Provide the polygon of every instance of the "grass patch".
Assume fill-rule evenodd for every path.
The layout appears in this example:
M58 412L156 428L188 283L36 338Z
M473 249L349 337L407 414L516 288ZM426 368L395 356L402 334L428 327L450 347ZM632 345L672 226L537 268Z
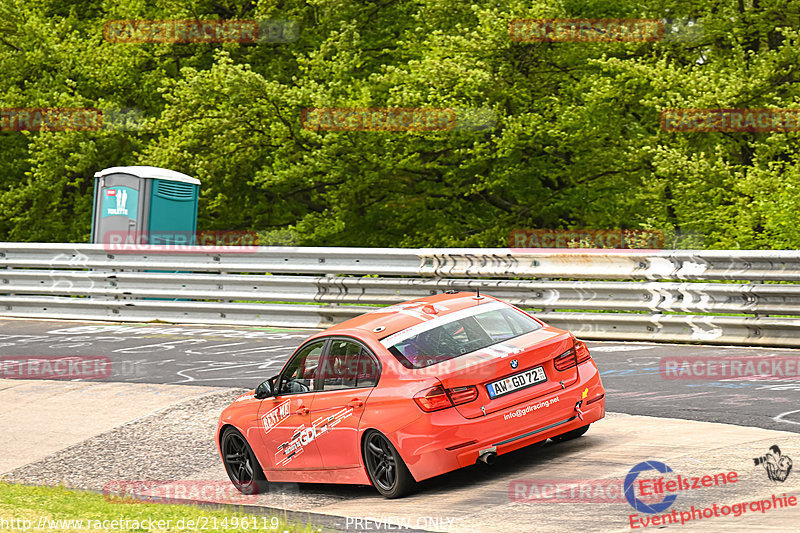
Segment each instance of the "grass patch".
M321 531L319 527L289 523L285 518L251 512L238 507L228 506L203 507L195 505L144 503L133 500L123 503L118 499L111 499L99 493L72 490L61 487L27 486L0 482L0 531L59 531L63 532L80 531L207 531L220 530L228 532L267 531L294 533L309 533Z

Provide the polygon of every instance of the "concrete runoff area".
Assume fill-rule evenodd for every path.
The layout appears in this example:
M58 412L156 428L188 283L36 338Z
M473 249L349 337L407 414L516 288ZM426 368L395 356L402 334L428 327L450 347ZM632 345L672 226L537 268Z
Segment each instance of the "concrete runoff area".
M122 424L171 405L205 395L218 390L214 387L203 387L193 386L183 387L153 384L138 384L114 382L67 382L43 380L22 380L0 379L0 427L3 431L0 435L0 473L37 461L53 453L84 441L90 437L104 433Z
M476 465L423 482L418 492L400 500L385 500L372 487L311 484L274 484L267 493L236 504L259 507L267 514L289 511L289 518L325 515L324 529L349 531L410 530L469 532L570 531L631 531L661 528L666 517L653 524L652 518L673 514L671 527L696 531L795 531L800 512L797 506L780 508L772 496L800 498L800 474L793 472L783 481L770 481L764 467L753 462L776 444L787 457L800 458L800 440L797 433L705 422L610 413L585 435L572 441L533 446L499 457L495 466ZM243 389L122 383L0 380L3 432L0 474L6 481L39 484L62 483L70 487L99 490L118 480L161 480L148 494L163 495L165 486L196 483L227 487L229 483L212 441L217 415ZM667 509L654 515L636 511L620 493L623 480L634 466L643 461L658 461L670 467L673 473L642 472L638 481L664 476L664 481L708 476L725 482L678 491L676 501ZM227 503L233 491L227 490L223 499L187 492L186 500ZM748 507L738 518L730 506L753 502L771 502ZM703 517L701 512L715 505L720 516ZM682 512L691 513L693 506L697 512L681 526ZM172 500L181 500L179 491L172 490Z

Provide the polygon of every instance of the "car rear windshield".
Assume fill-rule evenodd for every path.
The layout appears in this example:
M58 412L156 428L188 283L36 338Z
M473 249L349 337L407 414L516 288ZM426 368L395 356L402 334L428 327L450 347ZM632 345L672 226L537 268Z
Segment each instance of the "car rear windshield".
M513 308L506 306L457 319L405 338L387 348L406 368L422 368L467 354L542 328L540 323L523 313Z

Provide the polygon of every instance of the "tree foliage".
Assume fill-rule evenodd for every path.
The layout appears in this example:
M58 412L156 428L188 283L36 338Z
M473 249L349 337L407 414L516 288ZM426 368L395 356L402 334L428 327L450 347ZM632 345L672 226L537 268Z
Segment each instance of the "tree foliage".
M796 248L800 243L800 182L798 133L665 132L659 127L659 112L673 108L797 108L800 2L768 0L680 2L498 0L473 4L452 0L296 0L148 2L141 0L0 0L0 108L96 107L109 112L132 111L139 126L91 131L0 132L0 232L6 241L88 241L94 172L109 166L147 164L179 170L202 180L198 228L264 231L291 227L305 246L504 246L514 228L621 228L662 230L671 246L723 248ZM288 43L115 43L103 38L104 23L120 19L219 19L294 20L300 25L299 39ZM301 110L311 107L435 107L492 112L488 127L433 132L313 131L301 127ZM516 18L580 18L689 19L694 26L656 42L516 42L509 38L509 22Z

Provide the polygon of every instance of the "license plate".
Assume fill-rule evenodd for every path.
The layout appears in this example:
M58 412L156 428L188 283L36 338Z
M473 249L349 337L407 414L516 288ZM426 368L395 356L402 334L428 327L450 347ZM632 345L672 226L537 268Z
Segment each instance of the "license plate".
M491 383L487 385L487 391L491 399L542 383L548 380L542 366L540 366L519 373Z

